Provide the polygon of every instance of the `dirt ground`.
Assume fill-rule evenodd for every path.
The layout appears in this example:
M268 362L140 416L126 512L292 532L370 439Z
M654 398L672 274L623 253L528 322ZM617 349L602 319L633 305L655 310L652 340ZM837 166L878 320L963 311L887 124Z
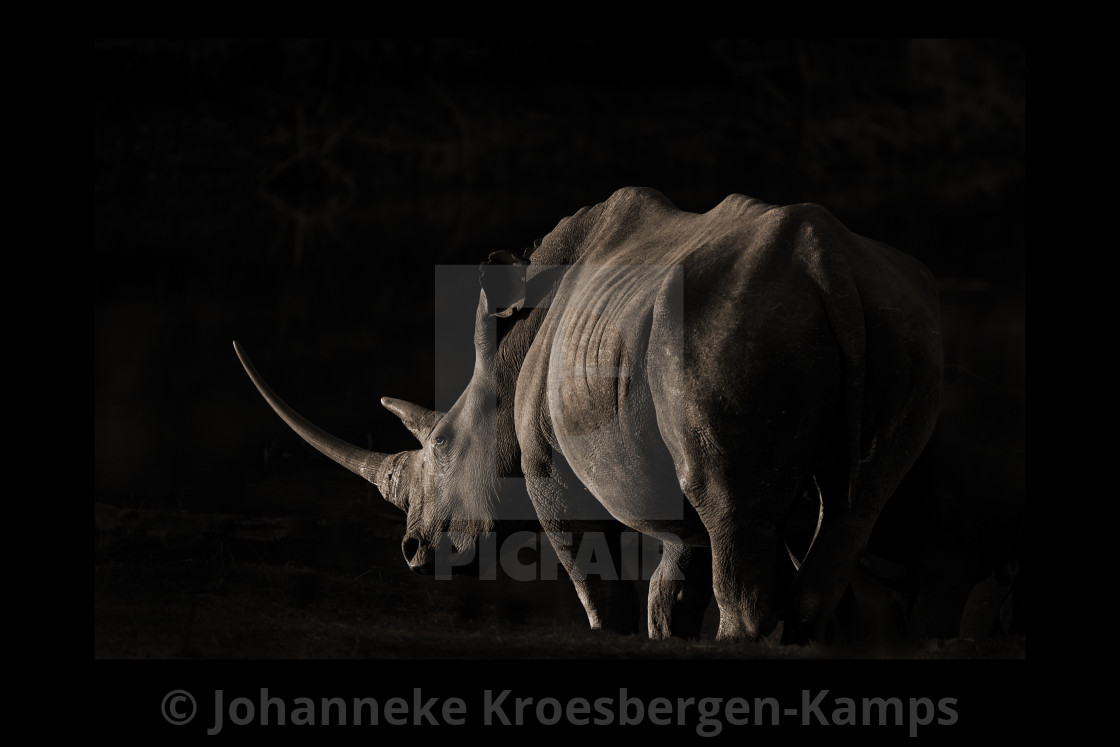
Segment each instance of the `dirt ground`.
M409 573L399 551L403 525L393 509L350 474L328 468L262 477L247 484L246 497L238 512L207 512L94 504L94 657L105 659L401 659L594 658L922 658L927 659L1025 658L1025 637L971 638L929 643L919 648L781 647L776 634L757 644L718 644L714 641L715 609L711 609L704 641L651 641L643 635L621 636L591 632L569 581L458 578L442 581Z

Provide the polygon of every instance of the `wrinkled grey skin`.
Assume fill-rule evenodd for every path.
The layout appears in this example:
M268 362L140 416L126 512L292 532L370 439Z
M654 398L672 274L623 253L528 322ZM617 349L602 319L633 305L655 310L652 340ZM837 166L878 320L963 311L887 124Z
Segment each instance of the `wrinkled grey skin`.
M933 279L920 263L885 245L853 234L818 205L777 207L734 194L705 214L682 212L654 190L626 188L564 220L527 255L494 254L484 271L476 322L476 360L472 382L445 415L385 399L421 442L420 450L387 456L356 449L315 429L275 398L238 350L249 373L278 413L315 447L372 482L408 516L403 552L414 571L431 570L437 544L448 534L459 551L528 501L572 578L593 627L631 633L638 628L635 585L587 574L574 559L583 533L636 530L662 538L665 552L650 585L648 625L651 637L696 636L713 593L720 610L719 638L758 639L784 619L784 642L818 640L884 505L924 446L935 423L942 366L938 300ZM491 300L486 270L511 261L520 282L514 302ZM809 540L795 550L791 539L809 520ZM803 499L813 482L820 487L820 504ZM521 475L528 495L511 487Z

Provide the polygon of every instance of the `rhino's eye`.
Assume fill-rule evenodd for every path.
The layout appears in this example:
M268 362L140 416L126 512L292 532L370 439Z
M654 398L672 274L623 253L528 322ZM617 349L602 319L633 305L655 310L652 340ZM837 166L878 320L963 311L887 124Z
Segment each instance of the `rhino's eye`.
M446 442L446 438L441 435L436 435L433 440L433 443L438 446L443 446Z

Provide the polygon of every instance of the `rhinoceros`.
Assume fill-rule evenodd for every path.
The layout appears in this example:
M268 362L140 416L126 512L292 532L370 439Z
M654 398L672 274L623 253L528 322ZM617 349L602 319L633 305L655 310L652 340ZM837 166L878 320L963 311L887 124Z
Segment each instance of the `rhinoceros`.
M571 577L592 628L632 633L641 627L635 585L587 563L580 544L592 534L613 549L625 528L660 538L664 550L649 585L648 628L650 637L697 636L712 596L719 606L719 639L759 639L783 621L783 642L818 641L887 500L923 448L935 424L942 370L938 293L931 273L916 259L847 229L828 210L813 204L777 206L734 193L705 213L684 212L652 188L623 188L598 205L579 209L526 251L497 251L483 264L475 318L475 362L470 383L446 414L388 397L381 400L421 443L418 450L389 454L367 451L330 436L297 414L268 388L235 341L244 368L273 409L314 448L377 486L386 500L408 514L401 550L412 571L432 573L442 552L468 556L481 537L526 517L538 522ZM810 540L791 561L787 537L799 529L806 485L820 487Z

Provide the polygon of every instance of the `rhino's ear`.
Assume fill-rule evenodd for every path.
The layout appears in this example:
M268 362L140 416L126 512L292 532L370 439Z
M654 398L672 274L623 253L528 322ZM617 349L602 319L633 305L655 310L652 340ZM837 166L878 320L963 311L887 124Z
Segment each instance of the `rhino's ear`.
M500 317L507 317L524 305L526 294L525 272L529 264L525 257L506 251L500 251L491 254L487 261L480 266L480 283L487 297L490 315Z
M444 413L427 409L421 406L402 400L382 396L381 403L384 407L398 416L409 431L423 444L425 440Z

